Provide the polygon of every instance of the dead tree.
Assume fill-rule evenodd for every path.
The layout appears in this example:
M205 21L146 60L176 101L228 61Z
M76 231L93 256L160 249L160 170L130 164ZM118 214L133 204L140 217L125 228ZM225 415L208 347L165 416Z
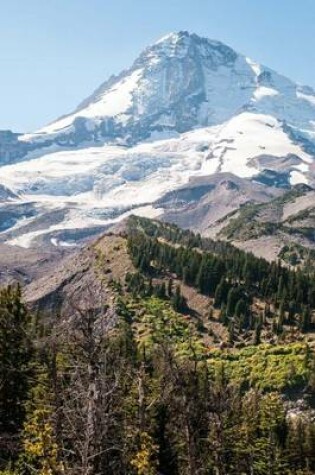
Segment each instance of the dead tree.
M111 358L109 340L117 322L117 317L114 307L107 304L106 293L88 289L76 299L72 298L67 307L67 313L63 318L59 330L59 334L63 341L63 345L67 348L62 387L63 399L63 439L62 443L65 456L68 461L68 473L84 475L96 475L104 472L104 457L109 450L114 450L115 441L109 439L110 427L110 413L118 383L118 365L108 365Z

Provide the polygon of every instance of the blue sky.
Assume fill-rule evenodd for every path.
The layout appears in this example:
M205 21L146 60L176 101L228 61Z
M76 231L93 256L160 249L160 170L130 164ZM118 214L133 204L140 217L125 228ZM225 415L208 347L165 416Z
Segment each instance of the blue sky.
M239 51L304 84L315 86L315 0L309 0L0 0L0 129L12 129L16 131L31 131L70 111L110 75L128 67L143 48L170 31L186 30L225 42Z

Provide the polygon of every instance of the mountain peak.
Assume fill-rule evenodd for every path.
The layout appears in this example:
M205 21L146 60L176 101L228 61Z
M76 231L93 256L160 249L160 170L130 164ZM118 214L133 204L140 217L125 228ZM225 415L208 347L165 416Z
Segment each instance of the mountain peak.
M222 56L231 60L235 60L238 55L233 49L221 42L197 35L197 34L186 31L179 31L177 32L171 32L161 38L152 45L145 49L143 53L140 55L139 59L148 58L152 56L176 57L180 58L185 56L190 53L196 56L206 58L213 55L214 50Z
M205 37L199 35L195 33L192 33L186 30L182 30L178 31L174 31L167 34L162 37L156 41L153 45L159 45L165 43L174 43L174 44L187 41L196 43L200 44L203 43L207 43L213 45L222 45L227 46L222 42Z
M187 38L191 36L191 34L187 31L174 31L176 32L171 32L165 35L156 41L154 44L158 44L166 42L174 42L178 41L183 38Z
M302 135L303 142L312 153L315 149L314 140L315 93L309 88L300 88L293 82L270 69L256 63L220 41L209 39L187 31L170 32L145 49L129 68L105 82L73 112L65 116L34 134L24 137L22 141L41 143L45 147L57 144L63 147L76 147L83 143L98 144L115 144L131 146L144 140L174 136L198 128L221 125L245 112L249 112L271 117L292 136L292 140L299 141Z

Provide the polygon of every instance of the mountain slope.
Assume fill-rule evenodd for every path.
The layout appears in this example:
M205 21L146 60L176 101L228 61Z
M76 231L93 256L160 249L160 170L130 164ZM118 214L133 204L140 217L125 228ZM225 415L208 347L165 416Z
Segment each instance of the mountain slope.
M7 214L0 241L27 247L38 243L71 245L106 228L115 221L123 218L132 212L154 217L164 213L156 206L163 196L187 184L192 177L202 177L222 173L228 173L257 182L286 188L299 183L315 185L315 93L311 88L298 86L291 81L266 67L257 64L222 43L183 32L168 35L146 49L128 70L108 80L73 112L33 134L15 136L5 133L0 141L1 184L18 197L1 208Z
M266 204L247 204L238 211L230 214L220 221L217 229L209 229L206 233L213 235L213 231L218 233L216 237L228 239L244 249L252 251L256 254L271 260L281 259L291 266L301 265L314 267L315 249L315 191L307 186L298 185L283 195L270 201Z
M265 313L263 338L267 342L276 341L272 330L270 316L275 320L278 314L277 289L285 282L289 292L295 294L295 272L245 253L227 243L204 238L170 224L133 216L121 223L116 230L102 236L73 255L62 260L42 277L36 279L24 288L24 297L31 307L47 311L58 311L62 308L65 313L82 303L87 304L90 300L96 306L103 298L111 304L126 301L128 308L138 302L139 318L135 318L135 327L141 323L141 310L145 305L146 299L154 296L173 305L175 310L194 326L205 344L218 346L221 340L227 344L229 336L223 316L226 308L221 303L228 304L227 317L231 319L231 306L233 301L234 308L239 299L247 307L242 309L243 315L252 314L251 320L241 323L240 314L236 311L234 320L235 326L234 331L235 343L249 344L253 343L255 324L261 317L263 309L270 309ZM296 312L301 314L301 308L309 302L312 316L315 303L314 284L311 276L305 274L302 294L295 297ZM289 337L289 327L279 333L283 333L281 338ZM275 289L268 288L266 276L270 278ZM237 289L237 296L232 299L227 297ZM295 316L294 324L299 326L299 317ZM308 338L313 339L312 331Z
M93 142L100 140L108 142L121 139L126 143L134 143L145 138L150 138L152 134L169 131L179 133L185 132L195 127L203 127L223 123L245 110L273 116L293 127L303 128L303 133L313 139L315 131L313 120L315 108L315 94L312 89L298 86L291 81L268 68L253 62L222 43L184 32L169 34L145 50L129 69L105 82L94 94L80 104L74 113L65 116L34 134L20 139L41 141L58 139L61 143L77 144L89 140Z
M23 417L21 423L2 436L1 467L4 473L21 474L21 469L45 472L48 463L58 473L86 473L86 465L91 474L149 473L193 475L201 473L292 473L298 460L300 474L314 473L314 351L315 277L303 272L295 272L245 253L226 243L215 242L160 222L132 217L120 227L120 234L105 235L25 289L26 306L21 300L20 289L9 288L1 291L2 330L1 337L3 360L8 362L2 372L11 383L1 399L6 426ZM88 446L90 464L80 449L91 440ZM25 415L17 411L22 401L28 407ZM23 422L24 428L21 438L19 432Z
M268 203L276 196L282 195L283 191L275 187L271 187L238 177L229 173L219 173L206 177L195 177L191 179L189 183L168 193L158 201L156 205L164 211L162 215L164 221L172 222L183 228L189 228L202 234L206 234L214 237L218 231L218 223L233 212L242 206L249 203Z

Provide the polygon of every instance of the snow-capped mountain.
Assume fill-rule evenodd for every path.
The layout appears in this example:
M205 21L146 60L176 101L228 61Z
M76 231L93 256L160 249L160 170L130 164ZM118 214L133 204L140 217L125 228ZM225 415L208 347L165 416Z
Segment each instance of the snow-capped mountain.
M169 34L145 50L128 70L124 71L117 77L113 77L100 86L94 94L80 104L74 112L41 129L37 133L25 136L21 140L31 141L50 142L55 140L62 145L77 145L84 141L134 144L144 139L157 137L162 133L179 133L186 132L196 127L206 127L223 123L240 113L246 111L271 115L295 128L303 129L303 135L311 139L315 138L315 93L311 88L298 86L288 79L236 52L222 43L184 32Z
M15 207L2 205L7 214L1 227L3 239L15 244L28 245L40 237L48 235L53 243L66 243L96 231L133 211L156 216L162 211L153 206L163 195L188 182L191 177L199 177L225 172L261 182L285 185L300 183L315 184L315 93L311 88L300 86L272 70L253 61L221 43L184 32L169 34L145 50L128 70L108 80L73 112L32 134L13 136L5 135L5 142L0 138L1 183L19 197Z

